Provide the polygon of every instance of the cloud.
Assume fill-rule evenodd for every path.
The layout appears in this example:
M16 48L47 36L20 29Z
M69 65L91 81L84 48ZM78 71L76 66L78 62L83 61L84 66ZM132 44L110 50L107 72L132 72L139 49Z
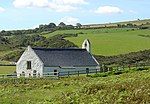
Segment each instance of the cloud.
M81 4L79 5L83 4L87 4L89 3L84 0L53 0L54 3L59 4L75 4L73 5L77 4Z
M0 7L0 13L4 12L6 10L4 8Z
M133 10L129 10L129 13L136 14L137 14L139 13Z
M20 8L31 7L48 7L49 1L47 0L14 0L13 4L16 8Z
M13 3L14 7L19 8L35 7L46 8L48 8L56 11L57 12L69 12L77 9L78 5L86 4L88 3L84 0L50 0L52 1L48 0L14 0Z
M48 7L53 10L57 12L68 12L73 11L77 9L78 8L70 5L62 5L53 3L49 3L49 6Z
M124 11L118 7L114 6L102 6L100 7L96 10L93 12L100 14L113 14L122 13Z
M63 22L68 25L76 25L77 22L78 24L79 20L78 18L70 17L64 17L60 19L59 22Z

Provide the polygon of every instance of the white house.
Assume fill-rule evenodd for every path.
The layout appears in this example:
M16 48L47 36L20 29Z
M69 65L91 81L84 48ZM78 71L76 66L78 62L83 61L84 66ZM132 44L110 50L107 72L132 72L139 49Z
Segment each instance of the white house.
M82 46L82 50L81 48L67 48L63 49L45 48L31 48L29 45L18 61L16 65L17 78L18 77L23 76L27 77L32 76L38 76L42 77L46 73L53 73L55 76L59 72L77 71L86 71L82 73L84 73L88 70L89 71L97 69L98 70L100 69L99 64L90 52L91 45L89 40L87 39L83 42Z

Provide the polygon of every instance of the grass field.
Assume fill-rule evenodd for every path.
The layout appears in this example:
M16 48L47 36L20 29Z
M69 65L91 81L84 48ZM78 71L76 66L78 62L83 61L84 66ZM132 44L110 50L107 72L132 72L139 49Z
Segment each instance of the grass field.
M150 70L146 70L144 71L137 71L130 73L126 73L119 75L113 75L106 77L98 77L94 78L83 76L73 76L69 78L53 79L41 79L43 78L37 79L0 79L0 104L21 104L73 104L80 104L78 103L87 104L139 104L149 104L150 102Z
M15 73L13 72L17 69L16 68L15 66L0 66L0 74L8 74Z
M88 39L91 41L92 45L92 51L94 54L101 55L116 55L121 54L138 51L141 50L150 49L150 38L148 37L142 37L138 35L150 35L150 30L141 30L123 29L119 29L115 28L115 29L87 29L75 30L68 30L56 31L50 34L46 34L45 36L47 37L58 34L69 33L79 33L81 32L85 34L81 34L77 37L70 37L65 39L67 39L78 45L80 48L81 46L81 45L84 40L84 39Z

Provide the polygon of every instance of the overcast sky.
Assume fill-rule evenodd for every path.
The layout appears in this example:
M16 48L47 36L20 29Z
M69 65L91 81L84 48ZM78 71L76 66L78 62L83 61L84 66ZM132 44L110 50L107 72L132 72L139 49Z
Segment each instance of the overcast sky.
M41 24L47 24L51 22L53 22L57 24L62 21L63 22L67 24L70 24L75 25L78 21L82 24L106 23L113 22L130 20L143 19L150 18L150 0L0 0L0 30L6 29L5 30L19 29L23 29L34 28Z

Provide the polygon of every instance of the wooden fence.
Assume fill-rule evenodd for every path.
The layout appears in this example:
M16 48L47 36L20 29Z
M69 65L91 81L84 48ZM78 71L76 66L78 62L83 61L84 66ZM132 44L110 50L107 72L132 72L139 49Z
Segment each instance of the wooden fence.
M33 75L33 76L28 77L30 78L33 77L31 78L42 77L64 77L68 76L68 77L72 75L75 75L80 76L82 74L86 74L87 75L95 73L102 72L100 70L96 69L93 69L89 70L85 70L71 71L57 72L53 72L43 73L43 75L41 76L34 74ZM17 78L17 74L15 73L13 74L0 74L0 78ZM21 75L20 78L25 77L25 75Z
M96 69L84 70L72 71L56 72L43 73L42 77L62 77L66 76L65 77L67 76L76 75L78 76L82 74L86 74L87 75L95 73L95 74L98 73L102 72L106 72L114 70L121 70L128 69L139 68L150 67L150 64L140 64L124 65L117 65L119 66L115 65L116 66L108 65L103 65L105 64L101 65L100 70ZM17 74L15 73L11 74L0 74L0 78L17 78ZM39 75L33 74L34 75L30 77L36 78L34 77L40 77ZM19 77L26 77L22 75L22 76Z
M138 62L137 64L133 64L123 65L108 65L102 64L100 70L101 68L101 72L105 72L115 70L122 70L127 69L140 68L150 67L150 66L149 62L148 64L144 63L139 64Z

